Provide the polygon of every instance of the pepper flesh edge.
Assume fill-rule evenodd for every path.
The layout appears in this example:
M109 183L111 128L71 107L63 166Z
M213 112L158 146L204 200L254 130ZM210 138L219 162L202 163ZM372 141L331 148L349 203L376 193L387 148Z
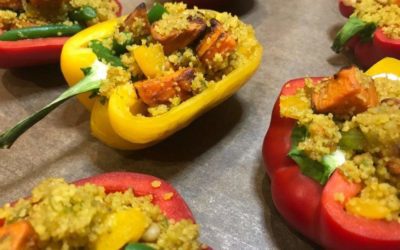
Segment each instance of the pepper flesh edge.
M267 173L270 177L273 200L278 210L289 224L297 230L317 243L329 249L355 249L360 246L370 249L397 249L400 243L400 223L377 220L371 220L348 214L344 209L344 205L337 202L333 197L336 192L346 191L345 195L347 199L356 195L360 189L359 185L347 182L336 170L324 188L311 179L301 174L297 165L287 155L290 149L290 139L291 131L295 124L295 120L280 117L279 110L279 97L275 104L271 119L271 123L263 143L263 155ZM393 58L385 58L373 66L366 73L370 75L376 75L384 73L391 73L400 76L400 61ZM280 95L292 95L305 83L301 78L287 82L283 87ZM294 188L295 192L287 192L283 198L281 189L293 182L301 184ZM305 196L296 196L299 188L310 194ZM373 234L379 229L379 237ZM315 83L321 78L312 78ZM318 193L318 188L315 184L319 186L322 192ZM308 209L304 209L304 204L308 204ZM314 204L314 200L318 200L318 205ZM343 190L343 182L347 183ZM342 185L333 185L340 182ZM292 202L297 199L297 203Z

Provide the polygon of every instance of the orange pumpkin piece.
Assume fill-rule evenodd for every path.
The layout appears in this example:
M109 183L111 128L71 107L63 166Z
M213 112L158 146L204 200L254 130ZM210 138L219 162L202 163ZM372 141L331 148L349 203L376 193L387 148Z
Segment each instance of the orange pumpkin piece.
M378 95L373 81L371 78L367 78L359 69L354 66L342 69L334 77L321 82L319 86L313 89L312 98L313 109L318 113L331 113L336 116L340 117L347 116L351 116L365 111L369 108L374 107L378 105Z
M237 42L229 33L225 31L221 23L220 23L215 19L210 19L211 26L211 30L200 43L197 49L197 54L201 61L207 65L211 65L214 60L215 54L220 54L225 60L230 54L230 53L234 52L237 46Z
M25 221L19 221L12 224L5 225L2 227L0 227L0 249L15 250L31 250L38 249L36 244L37 240L37 236L33 228L29 222Z
M187 28L178 30L176 29L168 34L164 34L157 32L156 26L159 24L156 21L151 27L151 34L154 40L157 41L163 45L164 53L168 55L177 50L182 49L193 43L195 41L201 36L206 29L207 25L204 19L197 17L188 17L189 24Z
M169 104L172 98L179 97L183 101L191 97L192 95L192 91L191 84L195 76L194 70L191 68L185 68L166 76L155 78L135 83L135 87L139 96L144 103L151 107L153 107L162 104Z

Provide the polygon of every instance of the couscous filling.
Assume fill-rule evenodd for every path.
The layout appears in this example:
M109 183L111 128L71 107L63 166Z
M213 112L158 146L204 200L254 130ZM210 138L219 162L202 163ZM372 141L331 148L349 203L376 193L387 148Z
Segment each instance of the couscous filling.
M29 1L25 0L7 0L3 1L0 1L0 33L10 30L52 24L60 24L71 25L78 22L87 26L100 22L115 18L119 8L118 4L113 0L54 0L50 1L46 0L33 0ZM81 10L87 8L83 11Z
M50 179L44 181L33 189L31 198L23 199L12 205L6 204L0 211L0 220L5 220L5 227L14 227L19 233L21 237L25 237L25 249L102 249L106 250L117 249L129 249L124 247L128 244L144 244L145 246L139 249L201 249L202 245L198 241L199 234L197 225L188 220L175 221L167 218L159 208L153 204L151 196L135 196L131 189L124 192L106 193L103 187L90 184L79 186L67 183L61 179ZM11 242L7 240L7 236L0 236L0 249L9 250ZM165 199L171 198L171 193L165 193ZM155 184L153 188L158 188Z
M298 120L298 126L304 127L307 131L307 137L296 145L298 149L312 160L321 161L324 156L331 154L338 150L344 151L345 161L339 166L339 170L349 181L361 184L362 189L358 196L345 200L343 194L337 193L334 198L339 202L345 203L346 211L355 215L371 219L381 219L400 222L400 152L398 144L400 140L400 80L392 80L385 78L379 78L373 79L354 67L351 67L340 71L335 77L322 80L319 84L314 85L310 80L306 80L305 87L298 90L294 96L282 96L280 100L281 116Z
M119 23L112 37L107 37L99 42L119 61L118 65L102 60L110 65L107 78L103 82L98 94L107 100L118 85L131 85L136 91L138 100L143 106L142 112L134 114L141 116L156 116L161 115L207 89L210 85L215 84L228 74L249 62L249 56L257 48L257 44L252 27L241 22L237 17L227 13L221 13L198 9L187 9L184 3L165 3L163 7L165 11L157 20L149 19L152 9L148 10L144 4L139 5L127 18Z

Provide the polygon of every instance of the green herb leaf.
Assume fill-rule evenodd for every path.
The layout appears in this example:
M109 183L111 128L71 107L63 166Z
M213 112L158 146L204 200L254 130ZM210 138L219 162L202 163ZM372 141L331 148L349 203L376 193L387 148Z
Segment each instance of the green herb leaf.
M124 66L120 58L119 57L114 55L111 49L108 48L103 45L100 41L96 40L92 40L89 44L89 46L96 55L98 59L106 62L113 66L118 67L124 67Z
M347 42L354 36L359 35L362 42L367 42L372 38L377 26L376 24L371 22L369 23L365 22L353 15L348 20L342 28L337 34L334 41L333 45L330 47L338 54L344 47Z
M301 126L297 125L293 128L291 136L291 141L292 149L297 147L298 144L303 141L308 137L308 131L306 127L305 126Z
M167 11L163 5L159 3L155 3L148 13L148 19L151 24L161 19L163 14L166 13L167 13Z
M104 64L96 60L88 74L88 75L79 82L68 89L64 92L57 98L49 104L44 107L40 110L23 120L18 123L13 127L7 130L2 134L0 136L0 148L10 148L15 141L27 130L50 113L53 110L70 98L79 94L95 90L99 88L103 79L107 78L107 65Z
M325 185L331 175L337 167L343 164L345 159L342 151L338 150L331 154L323 157L321 162L319 162L310 158L302 151L297 148L298 144L303 141L308 135L307 128L303 126L295 126L292 132L291 138L292 148L288 154L298 165L302 173L318 182L322 185Z

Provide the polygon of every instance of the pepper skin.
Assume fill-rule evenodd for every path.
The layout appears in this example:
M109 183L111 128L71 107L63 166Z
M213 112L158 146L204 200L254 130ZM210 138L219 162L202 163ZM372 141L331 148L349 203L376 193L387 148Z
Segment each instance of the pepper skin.
M396 39L390 39L383 33L382 29L378 27L374 33L371 41L367 42L361 42L359 38L355 37L347 43L347 48L354 53L355 58L359 65L364 68L368 68L382 59L386 57L391 57L395 58L400 59L400 40ZM354 9L353 7L345 5L342 0L339 0L339 9L341 13L344 17L349 17L353 13Z
M47 64L58 63L60 59L62 48L65 43L70 37L55 37L53 38L45 38L29 39L14 41L0 41L0 68L12 68L23 67ZM122 7L119 1L115 0L119 6L119 10L117 14L119 17L122 11Z
M291 146L291 132L296 122L295 120L281 117L279 107L279 97L273 108L270 126L265 137L263 147L263 156L266 167L266 171L271 180L271 190L274 203L277 209L284 218L293 228L320 245L328 249L399 249L400 243L400 223L366 219L351 215L344 210L344 205L335 200L335 193L343 193L346 200L358 194L361 188L358 184L348 182L339 171L335 171L324 187L301 173L298 165L287 156ZM392 58L385 58L368 70L366 74L373 75L388 73L400 76L400 61ZM292 95L300 88L304 86L304 78L289 81L283 86L280 95ZM317 77L312 79L316 84L321 78Z
M242 67L235 70L228 75L222 80L212 85L201 93L187 100L164 114L154 117L147 117L134 115L141 109L141 102L138 101L134 88L127 87L127 85L118 87L113 91L107 103L108 109L102 108L98 105L93 110L93 103L97 100L88 98L89 94L78 96L79 100L92 112L92 119L96 118L96 122L91 122L93 135L109 146L116 148L125 150L130 149L139 149L148 147L164 139L190 124L194 120L201 115L225 100L239 90L254 73L261 62L263 49L259 44L249 57L251 62ZM77 34L67 41L63 49L61 57L61 67L65 78L69 85L73 85L84 77L81 68L90 67L96 58L95 54L85 46L88 42L95 39L99 40L112 35L117 24L117 20L111 20L88 28ZM108 111L108 115L103 113Z

